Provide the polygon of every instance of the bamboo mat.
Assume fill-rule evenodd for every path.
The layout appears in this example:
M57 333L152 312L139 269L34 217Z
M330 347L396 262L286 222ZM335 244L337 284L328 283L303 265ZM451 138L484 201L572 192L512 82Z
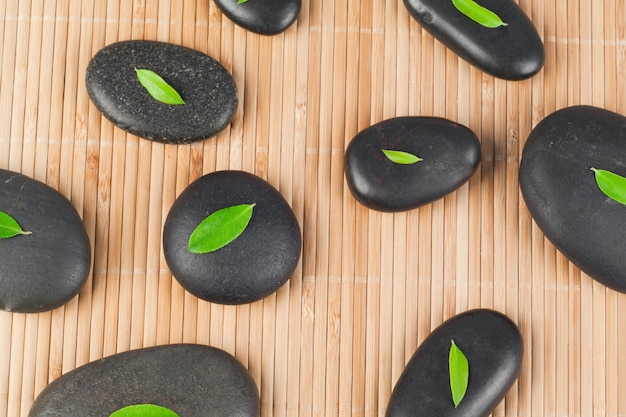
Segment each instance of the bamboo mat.
M93 246L93 272L81 294L63 307L40 315L0 312L0 417L26 416L36 395L51 381L80 365L128 349L182 342L214 345L234 354L250 371L260 388L263 417L383 417L394 384L417 346L443 320L471 308L484 307L504 312L521 327L526 353L520 378L493 415L528 417L626 416L626 297L589 279L555 250L532 221L519 192L517 172L522 148L531 129L545 116L568 105L591 104L626 115L626 0L519 0L546 44L546 68L530 80L511 82L495 79L469 66L419 27L399 0L305 0L297 24L275 37L260 37L235 26L208 0L0 0L0 166L48 183L70 199L83 218ZM295 211L303 230L303 254L292 279L274 295L251 305L223 306L206 303L185 292L171 275L162 255L161 230L171 204L189 183L205 173L225 169L239 169L255 173L277 187ZM104 119L89 101L83 78L89 59L106 44L128 39L160 40L191 47L215 57L233 74L241 99L232 125L215 138L185 146L155 144L123 132ZM371 124L401 114L443 116L470 127L482 141L482 164L468 184L441 200L407 213L383 214L356 204L343 179L343 151L352 136Z

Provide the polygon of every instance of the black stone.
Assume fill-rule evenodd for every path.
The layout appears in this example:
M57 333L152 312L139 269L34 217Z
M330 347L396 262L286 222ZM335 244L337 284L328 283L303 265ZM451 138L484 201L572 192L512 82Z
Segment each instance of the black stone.
M231 20L245 29L263 35L273 35L285 31L297 18L301 8L301 0L249 0L243 3L238 3L238 0L215 0L215 2L222 12Z
M591 167L612 171L626 177L626 117L603 109L587 106L576 106L563 109L551 114L538 124L530 134L524 147L519 172L519 181L523 197L533 218L549 240L570 260L588 275L605 285L620 292L626 292L626 228L626 206L609 198L598 188Z
M160 142L181 144L188 143L214 136L232 121L238 102L237 91L233 78L222 65L212 58L198 51L172 44L150 41L134 40L115 43L102 49L91 59L86 72L87 90L91 99L104 116L117 126L138 136ZM135 68L152 70L158 74L180 94L184 101L185 105L168 105L155 100L138 81Z
M190 184L175 201L168 215L164 226L163 241L165 258L173 274L183 287L201 299L222 304L241 304L256 301L273 293L288 280L298 263L301 247L301 232L295 215L280 193L264 180L254 175L241 171L218 171L204 176ZM191 234L201 221L216 210L240 204L256 204L249 224L242 234L228 245L214 252L203 254L193 254L188 251L188 241Z
M466 61L483 71L501 79L519 80L528 78L539 72L544 63L545 53L543 44L534 26L514 0L480 0L480 5L496 13L508 25L495 28L487 28L475 22L457 10L451 0L404 0L405 5L411 14L427 31Z
M0 308L11 312L30 313L51 310L64 304L74 297L84 285L90 272L91 258L91 248L89 239L80 217L70 201L57 191L47 185L15 172L0 170L0 210L10 215L19 223L23 230L33 232L29 235L22 235L0 240Z
M491 310L481 309L466 312L449 319L431 333L412 356L394 389L388 405L386 417L436 416L441 417L487 417L504 397L518 376L523 354L523 346L521 334L514 323L508 318L500 313ZM466 356L469 364L469 377L466 395L455 409L451 394L448 359L452 339Z
M355 198L364 205L375 210L392 212L409 210L429 203L440 198L453 191L465 183L475 171L480 161L480 144L474 133L466 127L442 118L426 117L399 117L386 120L367 128L356 135L346 149L344 169L348 186ZM383 153L382 149L398 150L414 154L424 160L411 165L402 165L391 162Z
M88 364L67 373L47 386L36 399L28 417L107 417L116 410L133 404L154 404L169 408L182 417L258 417L260 413L259 396L255 383L243 365L228 353L216 348L201 345L180 344L140 349L114 355Z

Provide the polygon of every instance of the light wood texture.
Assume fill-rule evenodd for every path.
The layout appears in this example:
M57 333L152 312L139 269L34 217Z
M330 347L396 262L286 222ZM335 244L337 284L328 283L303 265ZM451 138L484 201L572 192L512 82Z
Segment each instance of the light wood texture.
M620 348L626 344L626 296L607 289L583 274L548 242L531 218L519 192L517 172L524 142L535 125L549 113L572 104L592 104L626 115L626 0L519 0L520 5L532 19L546 45L546 67L531 80L508 82L483 74L453 54L420 27L399 0L304 0L298 22L282 34L267 38L247 32L224 17L211 0L0 0L0 168L17 171L53 186L70 199L83 218L93 246L93 271L79 296L55 311L28 315L0 312L0 417L26 417L34 398L48 383L76 367L114 353L142 347L183 342L210 344L234 354L250 371L260 389L262 417L383 417L392 390L408 359L430 331L452 315L480 306L502 311L520 325L526 350L520 378L493 415L528 417L617 417L626 415L626 362ZM302 259L290 281L272 296L251 305L225 306L209 304L185 292L169 272L161 250L162 224L176 196L200 175L225 168L249 171L273 183L294 209L303 231ZM241 98L232 124L214 138L186 146L155 144L121 131L100 115L89 100L84 83L85 69L91 57L106 44L125 39L161 40L191 47L215 57L233 74ZM482 139L483 163L467 184L438 202L406 213L384 214L366 209L353 199L343 177L343 152L353 135L377 121L400 115L435 115L455 120L471 128Z

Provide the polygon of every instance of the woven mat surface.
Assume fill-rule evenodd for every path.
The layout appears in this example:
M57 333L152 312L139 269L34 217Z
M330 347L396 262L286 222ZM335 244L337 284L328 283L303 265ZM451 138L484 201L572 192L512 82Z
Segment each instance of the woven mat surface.
M398 0L304 0L298 22L281 35L265 37L249 33L229 21L210 0L0 0L0 168L22 173L52 186L70 199L83 219L93 246L93 271L79 296L55 311L37 314L0 313L0 417L26 416L36 395L55 378L85 363L130 349L181 342L209 344L233 353L251 372L261 392L262 417L383 417L394 385L411 355L433 328L455 314L480 306L504 312L520 326L526 347L520 378L493 415L528 417L625 416L626 410L626 298L585 276L549 243L531 218L519 192L517 173L523 144L534 126L553 111L570 105L589 104L626 114L626 0L519 0L546 45L545 69L531 79L513 83L493 78L468 65L422 29ZM302 258L291 280L275 294L251 305L223 306L205 302L184 291L168 270L161 250L162 226L172 203L191 181L206 173L226 169L244 170L262 177L278 188L295 211L303 232ZM157 144L123 132L101 116L89 99L83 80L89 59L106 44L128 39L160 40L194 48L219 60L234 76L241 98L233 123L215 138L183 146ZM470 127L482 141L482 163L472 179L457 191L429 205L404 213L384 214L366 209L352 198L343 176L344 147L357 132L383 119L404 115L442 116Z

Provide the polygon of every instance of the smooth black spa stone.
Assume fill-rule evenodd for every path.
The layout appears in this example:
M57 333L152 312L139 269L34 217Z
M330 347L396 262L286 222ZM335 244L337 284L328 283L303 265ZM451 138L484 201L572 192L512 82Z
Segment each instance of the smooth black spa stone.
M502 400L518 376L523 355L523 344L521 335L515 324L507 317L493 310L480 309L466 312L453 317L434 330L417 349L405 368L394 389L387 408L386 417L436 416L441 417L487 417ZM449 375L449 352L452 340L463 351L469 362L469 374L467 390L465 396L456 409L452 399Z
M86 72L87 90L91 99L104 116L117 126L138 136L160 142L182 144L196 141L214 136L232 121L238 102L237 91L233 78L223 66L214 59L196 50L163 42L133 40L114 43L103 48L91 59ZM153 70L180 94L185 103L181 105L164 104L154 99L138 81L135 68Z
M301 0L249 0L240 4L237 0L215 0L215 2L222 12L231 20L245 29L263 35L272 35L280 33L286 30L297 18L301 8Z
M427 31L466 61L483 71L496 77L509 80L519 80L528 78L538 73L544 64L545 53L543 44L533 24L514 0L479 0L478 3L497 14L508 25L495 28L486 28L458 11L451 0L402 0L410 13Z
M364 205L372 209L388 212L406 211L429 203L442 197L460 187L472 176L480 161L480 144L475 134L466 127L443 118L427 117L399 117L386 120L371 126L360 132L354 137L346 149L344 169L348 186L355 198ZM381 150L396 150L412 153L423 160L411 165L403 165L391 162Z
M286 282L294 271L299 260L301 248L301 234L298 222L291 208L279 192L263 179L244 171L218 171L204 176L190 184L175 201L168 215L164 226L163 241L165 259L173 274L183 287L201 299L222 304L242 304L259 300L273 293ZM242 234L229 244L214 252L199 254L189 253L188 244L191 233L206 217L218 210L240 204L256 204L250 222Z
M549 240L570 260L588 275L605 285L620 292L626 292L626 206L607 197L597 186L591 167L607 170L626 177L626 117L610 111L590 106L576 106L563 109L553 113L541 121L532 131L525 144L519 170L519 180L523 198L534 220Z
M7 311L26 313L32 313L50 310L63 305L75 296L84 285L90 272L91 260L91 248L89 239L81 219L71 202L56 190L40 182L18 173L0 169L0 210L8 214L16 220L24 231L33 232L29 235L20 235L0 240L0 308Z
M36 399L29 413L29 417L107 417L116 410L135 404L154 404L169 408L181 417L258 417L260 413L259 394L255 382L241 363L229 353L213 347L188 344L176 344L164 346L139 349L118 354L87 364L65 374L46 387Z

